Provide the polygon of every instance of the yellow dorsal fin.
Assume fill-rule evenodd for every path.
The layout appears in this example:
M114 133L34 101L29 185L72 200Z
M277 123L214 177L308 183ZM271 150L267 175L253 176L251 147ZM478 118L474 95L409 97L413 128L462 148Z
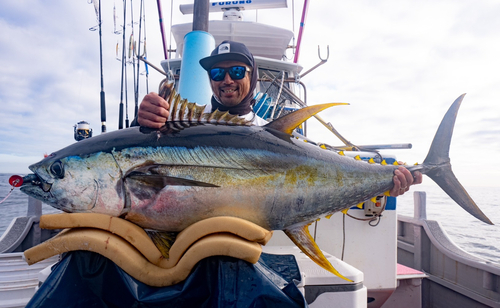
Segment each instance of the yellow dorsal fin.
M349 279L340 274L331 264L326 258L313 239L309 232L308 225L303 226L290 229L285 229L284 231L287 235L301 250L303 252L316 263L325 269L343 279L347 281L352 282L353 281Z
M316 114L321 111L330 107L340 105L349 105L346 103L329 103L325 104L316 105L305 107L275 120L265 125L265 127L274 129L288 134L292 134L293 130L296 128L308 119Z

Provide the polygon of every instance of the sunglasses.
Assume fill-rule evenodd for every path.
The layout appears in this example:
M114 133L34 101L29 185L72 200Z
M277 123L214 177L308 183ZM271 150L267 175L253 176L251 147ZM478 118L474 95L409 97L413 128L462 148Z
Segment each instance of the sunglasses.
M239 80L244 78L247 71L249 72L251 70L247 67L243 66L231 66L233 67L223 68L212 68L209 72L210 78L214 81L222 81L225 77L227 72L228 73L232 80Z

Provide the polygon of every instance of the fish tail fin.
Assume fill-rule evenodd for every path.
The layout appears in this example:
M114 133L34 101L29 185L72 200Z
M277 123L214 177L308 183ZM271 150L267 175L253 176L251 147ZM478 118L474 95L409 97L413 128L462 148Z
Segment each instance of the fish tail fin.
M449 153L451 139L458 110L465 95L465 93L456 99L445 115L440 125L432 142L429 152L422 165L422 172L428 176L437 184L458 204L465 210L475 217L484 222L489 224L493 224L487 216L481 211L455 176L452 171L450 162Z
M326 258L322 252L319 248L310 234L308 228L309 225L305 225L297 228L289 229L284 230L285 234L312 260L317 264L328 271L343 279L347 281L351 282L353 281L345 277L338 272Z

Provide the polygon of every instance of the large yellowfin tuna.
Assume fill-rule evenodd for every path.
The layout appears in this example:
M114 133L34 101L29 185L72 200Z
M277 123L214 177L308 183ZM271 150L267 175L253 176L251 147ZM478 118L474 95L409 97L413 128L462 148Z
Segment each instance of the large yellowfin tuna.
M240 119L218 112L204 115L198 106L182 101L172 93L169 98L172 118L162 130L152 130L135 127L100 135L71 145L30 166L33 174L26 176L21 191L65 212L92 212L119 216L146 228L164 231L180 231L197 221L216 216L233 216L248 220L270 230L283 230L303 251L324 268L336 273L314 242L307 229L308 224L320 217L348 208L392 189L394 172L397 166L372 164L346 157L291 135L292 130L312 115L334 104L317 105L304 108L261 127L242 123ZM424 164L408 167L411 172L418 170L431 177L464 209L482 221L492 224L469 196L452 173L448 153L456 114L463 98L463 94L453 104L443 119Z

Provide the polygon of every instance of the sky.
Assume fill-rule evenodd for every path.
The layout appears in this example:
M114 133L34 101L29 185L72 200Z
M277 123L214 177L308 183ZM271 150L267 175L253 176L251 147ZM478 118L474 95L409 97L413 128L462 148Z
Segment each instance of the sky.
M330 122L342 135L355 144L412 143L412 149L392 151L399 160L412 164L423 161L442 117L453 101L463 93L467 93L458 116L450 151L453 170L464 186L480 186L499 187L500 125L500 2L484 0L434 0L430 1L392 0L358 0L354 1L310 1L300 53L299 63L307 70L318 63L318 46L323 58L329 55L327 62L300 80L307 85L307 101L309 105L332 102L346 102L351 105L334 107L321 113L321 117ZM86 0L20 1L1 1L0 13L0 173L29 173L28 166L49 154L73 143L73 126L82 119L90 123L95 136L100 133L100 99L99 40L98 31L90 31L97 23L94 6ZM121 30L123 23L123 1L107 1L102 2L103 69L108 131L117 130L119 101L127 102L130 122L134 118L133 72L130 65L127 71L127 96L121 92L121 62L117 60L116 45L121 45L122 34L115 34L113 6L116 6L116 30ZM303 0L288 0L288 8L244 12L245 20L267 23L294 31L298 36ZM147 58L159 67L163 55L156 1L148 0L145 7ZM179 13L179 5L190 1L161 1L167 43L175 47L169 36L170 24L190 22L193 16ZM313 119L308 122L308 138L333 145L342 143ZM150 68L148 91L155 91L163 76ZM147 93L145 76L141 75L139 100ZM134 10L134 22L139 22L139 0L132 3ZM210 14L210 19L221 20L222 14ZM126 30L130 34L130 15L127 15Z

